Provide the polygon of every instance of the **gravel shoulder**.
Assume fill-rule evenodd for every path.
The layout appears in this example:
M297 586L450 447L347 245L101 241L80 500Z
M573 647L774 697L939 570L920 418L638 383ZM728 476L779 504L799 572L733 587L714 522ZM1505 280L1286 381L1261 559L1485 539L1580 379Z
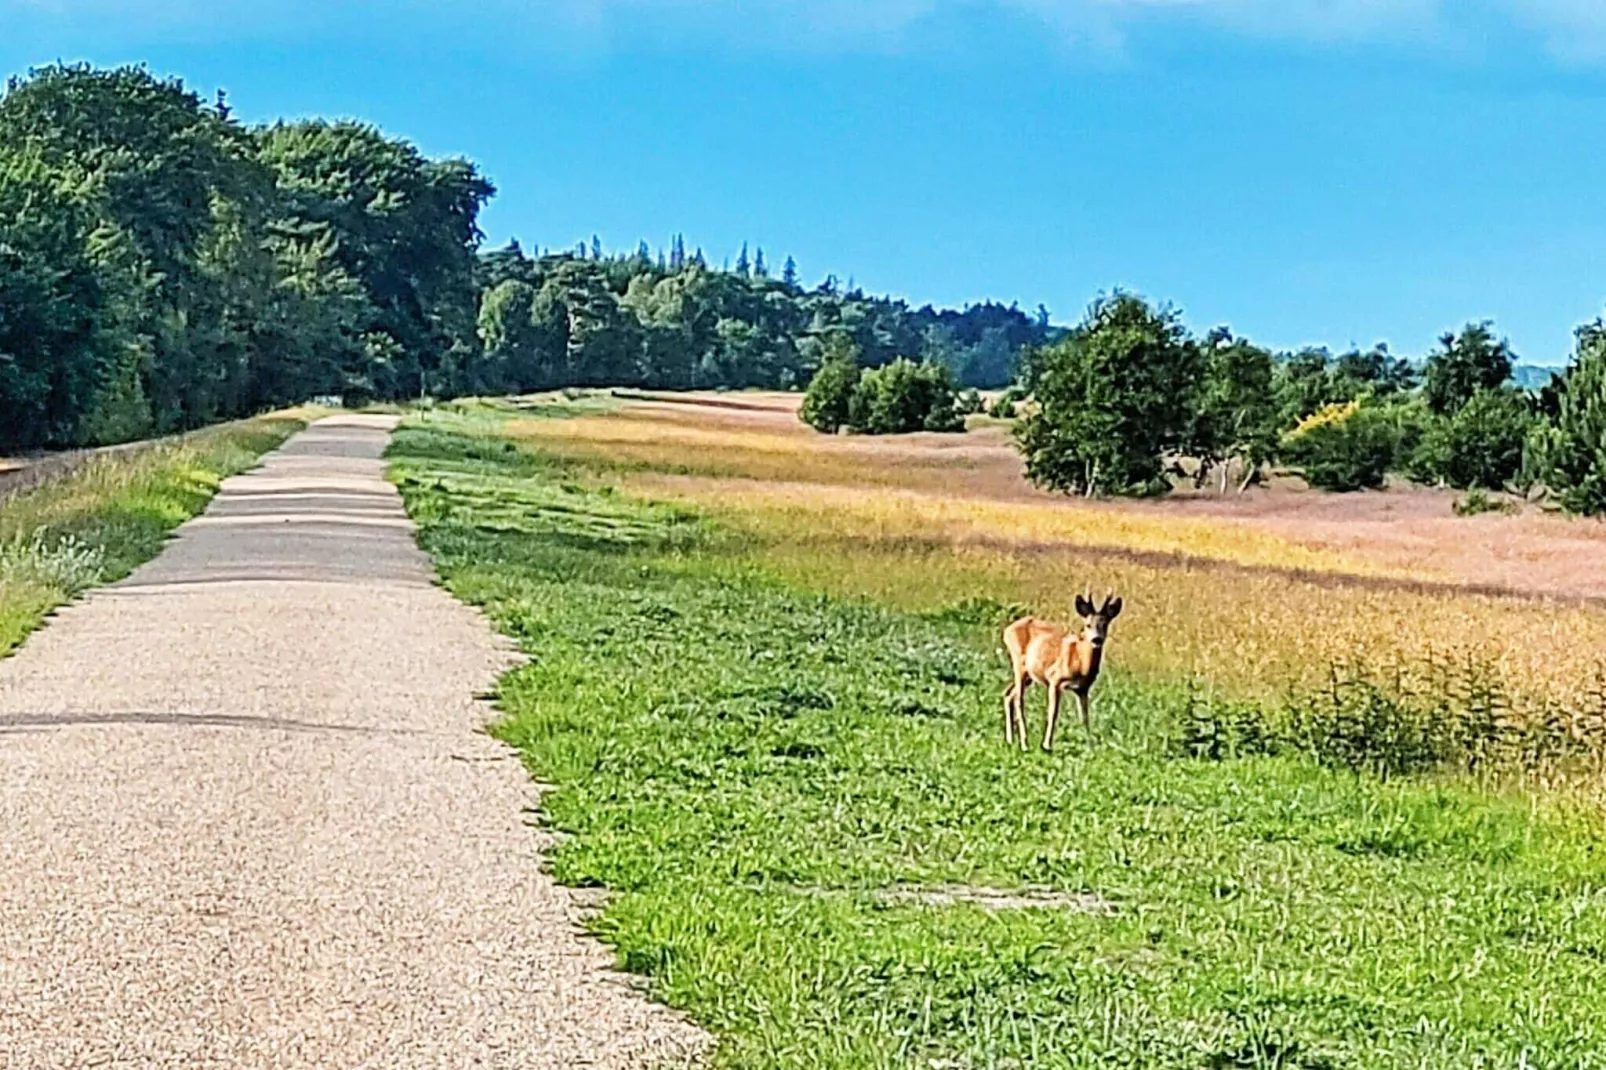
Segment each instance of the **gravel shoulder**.
M611 954L577 930L578 904L539 867L545 836L528 824L534 791L513 754L478 731L491 712L472 697L490 687L515 656L478 614L437 588L380 458L393 418L344 416L321 421L238 478L148 566L63 611L0 669L0 1066L26 1067L641 1067L692 1062L707 1048L706 1036L610 971Z

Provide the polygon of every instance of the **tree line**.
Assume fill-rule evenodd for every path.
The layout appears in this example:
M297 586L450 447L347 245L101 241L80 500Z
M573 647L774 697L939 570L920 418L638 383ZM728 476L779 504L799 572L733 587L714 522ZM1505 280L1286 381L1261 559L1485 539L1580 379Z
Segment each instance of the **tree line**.
M962 382L991 386L1008 381L1020 349L1051 337L1046 315L988 303L957 311L914 307L829 280L805 289L791 259L773 276L761 252L718 269L678 238L667 252L606 255L599 244L531 257L516 245L484 253L477 218L495 187L465 159L430 159L408 142L359 123L316 120L245 126L221 94L212 101L143 69L57 65L9 81L0 109L0 450L106 443L163 433L330 394L351 402L579 385L793 388L814 374L826 335L846 331L872 365L906 354L944 364Z
M802 287L792 258L773 276L760 249L751 258L745 245L732 268L713 268L699 249L689 254L678 236L667 251L654 255L644 242L633 254L607 256L598 242L569 251L531 256L516 244L484 254L480 261L479 362L464 388L477 392L522 391L571 386L643 386L657 388L802 388L826 359L830 339L849 339L861 367L874 368L904 357L944 367L956 382L973 387L1002 386L1011 380L1021 351L1055 336L1045 309L1030 317L1016 307L987 302L960 310L913 307L900 300L869 295L829 277L815 288Z
M139 68L108 70L56 65L10 82L0 104L0 412L0 448L115 442L184 428L331 393L365 398L416 395L475 348L476 215L494 188L464 160L429 160L410 145L361 124L308 121L247 129L233 118L225 98L204 102L177 82L160 80Z
M1338 492L1381 487L1390 475L1477 492L1544 493L1572 513L1606 514L1606 322L1580 327L1572 364L1537 391L1513 383L1516 354L1485 322L1445 335L1419 364L1394 356L1384 345L1335 355L1323 348L1278 354L1220 328L1198 338L1185 328L1177 311L1120 291L1094 302L1083 321L1056 341L1025 353L1019 391L1030 398L1015 431L1029 477L1039 485L1075 494L1165 494L1179 477L1200 485L1216 477L1225 491L1229 470L1240 491L1260 480L1273 460L1296 466L1313 486Z
M244 126L221 94L213 101L142 69L55 65L9 81L0 103L0 450L126 441L332 394L349 402L590 386L798 388L822 380L806 410L822 428L955 430L979 388L1013 384L999 411L1026 397L1017 437L1033 480L1074 493L1159 493L1181 476L1251 485L1275 459L1298 466L1313 484L1338 490L1379 485L1391 472L1460 488L1546 490L1570 510L1606 513L1606 324L1581 327L1572 368L1537 392L1512 383L1513 353L1484 323L1445 337L1419 366L1379 348L1334 355L1322 349L1277 355L1222 328L1195 338L1173 310L1121 293L1097 301L1074 329L1052 327L1047 313L987 302L958 310L917 307L830 279L806 288L790 258L776 271L760 249L719 267L677 237L667 250L608 254L597 240L565 251L484 250L478 218L495 187L467 160L430 157L366 124L315 120Z

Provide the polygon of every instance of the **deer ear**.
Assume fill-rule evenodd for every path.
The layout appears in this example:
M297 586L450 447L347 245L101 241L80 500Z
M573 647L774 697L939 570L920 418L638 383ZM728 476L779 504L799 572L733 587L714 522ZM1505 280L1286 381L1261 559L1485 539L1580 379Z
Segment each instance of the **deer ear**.
M1075 609L1079 616L1086 617L1091 617L1095 615L1095 611L1092 602L1084 595L1077 595L1075 601Z
M1123 600L1119 597L1113 597L1106 602L1102 612L1107 621L1111 621L1120 615L1123 607Z

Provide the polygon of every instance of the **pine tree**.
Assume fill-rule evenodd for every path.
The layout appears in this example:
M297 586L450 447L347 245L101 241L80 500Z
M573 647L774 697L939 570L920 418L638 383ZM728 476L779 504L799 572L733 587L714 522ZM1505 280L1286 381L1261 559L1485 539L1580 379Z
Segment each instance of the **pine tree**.
M686 264L686 255L683 235L677 233L672 240L669 267L676 272L682 271Z
M600 261L603 257L603 249L599 236L594 234L591 240L591 256L593 260Z
M752 273L754 277L762 279L768 278L768 268L765 262L763 251L761 247L756 250L752 269Z
M1543 480L1565 509L1578 515L1606 516L1606 322L1597 321L1578 330L1576 356L1566 372L1554 382L1554 417L1538 438Z
M751 273L751 267L748 250L748 244L744 240L735 267L736 273L744 277L749 277Z
M797 266L794 258L789 254L783 267L782 282L788 287L796 287L798 284L798 275Z

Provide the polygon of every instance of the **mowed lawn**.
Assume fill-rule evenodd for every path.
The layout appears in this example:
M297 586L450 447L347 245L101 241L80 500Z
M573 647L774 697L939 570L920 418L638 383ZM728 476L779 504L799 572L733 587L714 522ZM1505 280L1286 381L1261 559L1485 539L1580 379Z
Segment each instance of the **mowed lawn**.
M393 474L448 587L488 612L531 656L501 684L502 733L544 785L544 819L566 834L553 860L561 881L611 892L594 927L658 998L683 1009L722 1038L715 1062L728 1067L1606 1067L1606 863L1596 814L1541 794L1492 791L1451 775L1378 779L1287 755L1210 762L1186 756L1176 732L1189 696L1175 678L1122 667L1122 618L1113 630L1112 667L1095 694L1093 741L1071 723L1052 756L1003 746L998 628L1011 612L979 571L933 583L945 600L916 609L871 581L852 591L854 540L812 538L805 525L736 525L714 508L623 493L612 471L509 436L510 417L564 422L574 410L539 405L524 413L466 408L413 418L392 444ZM1032 703L1034 730L1042 732L1042 693Z

